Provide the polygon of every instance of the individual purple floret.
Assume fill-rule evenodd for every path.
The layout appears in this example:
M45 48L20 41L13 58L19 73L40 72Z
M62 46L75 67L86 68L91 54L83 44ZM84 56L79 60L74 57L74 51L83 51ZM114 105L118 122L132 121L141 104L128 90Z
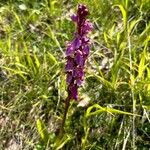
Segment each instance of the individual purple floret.
M73 41L68 44L66 52L66 56L67 62L65 70L66 70L67 75L67 79L66 79L68 87L68 92L70 99L74 99L77 100L78 98L78 87L81 85L84 78L84 68L85 62L89 53L89 39L87 36L87 35L93 28L93 27L92 23L87 20L86 19L86 18L88 14L88 10L85 5L81 5L81 3L78 7L78 9L77 14L73 14L71 17L72 21L74 21L77 25L77 32L75 33Z

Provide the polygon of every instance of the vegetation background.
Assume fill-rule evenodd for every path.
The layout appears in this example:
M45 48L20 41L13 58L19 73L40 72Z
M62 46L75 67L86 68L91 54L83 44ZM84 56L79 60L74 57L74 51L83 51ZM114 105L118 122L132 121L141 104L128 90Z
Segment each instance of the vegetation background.
M60 149L69 150L129 150L133 149L142 150L150 150L150 0L64 0L0 0L0 150L31 150L35 149L40 150ZM64 108L64 101L67 95L64 69L65 61L65 42L72 40L75 29L75 25L70 18L71 13L75 12L79 3L86 4L90 12L89 19L94 23L94 31L90 34L91 40L91 51L87 62L85 82L80 89L80 98L78 102L72 101L69 110L65 126L65 132L62 138L58 134L63 116Z

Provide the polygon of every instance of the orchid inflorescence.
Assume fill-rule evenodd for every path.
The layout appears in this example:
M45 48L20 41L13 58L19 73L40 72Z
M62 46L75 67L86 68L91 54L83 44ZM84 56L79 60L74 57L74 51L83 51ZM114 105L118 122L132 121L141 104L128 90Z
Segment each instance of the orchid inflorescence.
M78 98L78 87L82 84L84 77L84 70L85 62L89 53L89 39L87 36L87 34L91 31L93 27L91 22L89 22L86 18L89 13L88 10L85 5L81 5L81 3L78 7L78 9L77 14L73 14L71 17L72 21L74 21L77 25L77 30L75 34L74 33L74 38L72 42L71 42L67 45L66 56L67 62L65 70L66 70L67 75L67 79L66 79L68 87L68 96L71 98L69 99L73 99L77 100Z

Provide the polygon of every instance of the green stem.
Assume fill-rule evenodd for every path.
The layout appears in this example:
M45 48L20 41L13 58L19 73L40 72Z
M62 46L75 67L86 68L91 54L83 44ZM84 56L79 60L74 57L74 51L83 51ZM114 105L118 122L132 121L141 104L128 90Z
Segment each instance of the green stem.
M68 96L65 101L65 110L62 122L61 126L60 135L61 137L63 135L64 131L64 127L66 119L66 118L70 104L70 99L71 101L70 96Z

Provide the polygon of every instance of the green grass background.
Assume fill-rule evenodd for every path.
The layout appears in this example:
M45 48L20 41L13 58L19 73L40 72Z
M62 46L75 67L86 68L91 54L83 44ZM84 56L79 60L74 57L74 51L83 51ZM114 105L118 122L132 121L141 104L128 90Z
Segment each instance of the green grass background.
M31 150L35 149L40 150L56 150L60 149L67 150L129 150L133 149L142 150L149 150L150 146L150 48L150 0L63 0L0 0L0 149L15 150ZM68 113L63 137L59 137L58 134L63 116L64 108L64 102L67 95L64 69L65 63L65 56L66 42L72 40L75 29L75 25L70 19L71 13L76 12L78 3L86 4L90 12L89 19L94 25L94 31L89 35L91 39L91 48L89 57L85 69L86 73L85 82L79 91L80 98L78 102L72 101ZM80 108L79 105L85 105Z

